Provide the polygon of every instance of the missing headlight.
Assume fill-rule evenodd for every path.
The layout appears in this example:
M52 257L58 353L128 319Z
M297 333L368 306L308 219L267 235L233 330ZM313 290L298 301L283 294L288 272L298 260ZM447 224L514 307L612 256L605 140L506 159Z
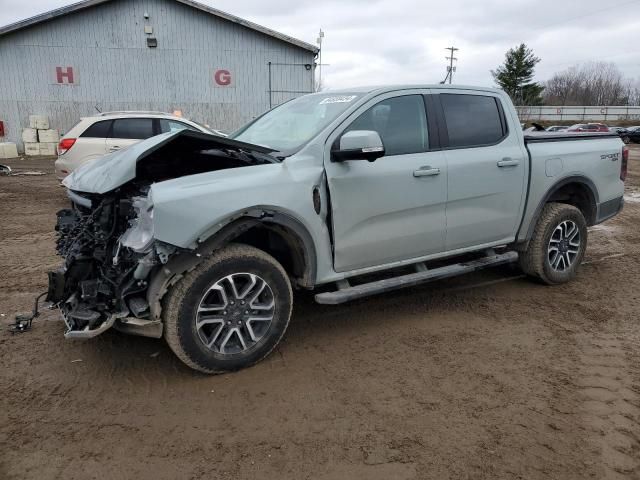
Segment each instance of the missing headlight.
M128 248L138 253L144 253L150 250L154 240L153 213L153 203L150 195L147 197L134 197L132 200L132 207L136 214L136 218L130 221L130 228L125 231L120 240L121 245Z

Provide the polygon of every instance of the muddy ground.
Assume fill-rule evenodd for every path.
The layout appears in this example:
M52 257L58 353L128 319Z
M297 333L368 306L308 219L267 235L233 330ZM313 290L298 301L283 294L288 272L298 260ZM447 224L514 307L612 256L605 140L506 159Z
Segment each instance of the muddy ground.
M54 179L51 160L15 161L13 167L46 170L45 177L0 177L0 312L3 329L0 333L0 479L197 479L201 478L354 479L640 479L640 148L632 156L625 211L615 219L592 229L585 265L574 283L549 288L520 277L518 270L506 267L336 307L314 305L310 295L298 296L289 332L276 352L257 366L237 373L211 377L196 374L182 365L162 341L109 333L81 344L63 340L58 312L45 311L29 333L12 336L5 327L15 312L30 310L33 297L46 288L46 271L56 266L53 228L56 210L66 206L65 194Z

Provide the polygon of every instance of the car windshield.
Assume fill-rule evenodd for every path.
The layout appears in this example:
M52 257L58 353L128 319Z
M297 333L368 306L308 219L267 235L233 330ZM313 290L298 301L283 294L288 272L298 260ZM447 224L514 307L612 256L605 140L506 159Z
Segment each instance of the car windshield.
M230 138L267 147L286 154L294 152L311 139L355 102L362 94L349 93L345 94L325 93L327 94L312 94L299 97L275 108L258 118L230 136Z

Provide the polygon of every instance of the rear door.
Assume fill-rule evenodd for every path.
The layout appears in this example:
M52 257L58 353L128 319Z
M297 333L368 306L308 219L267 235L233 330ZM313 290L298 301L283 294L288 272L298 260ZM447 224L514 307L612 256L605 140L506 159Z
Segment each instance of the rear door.
M513 240L520 221L525 189L525 176L528 157L521 138L521 133L509 131L506 116L499 96L481 92L453 90L445 91L435 96L440 106L440 125L445 134L445 150L448 168L448 185L446 250L450 251L492 243L501 242L507 243Z
M442 151L433 150L432 138L435 133L427 119L425 104L424 90L410 90L381 95L363 105L330 137L325 150L325 166L331 199L334 241L334 266L336 271L341 272L385 264L440 252L444 250L447 165ZM341 135L350 130L374 130L379 133L385 147L385 156L374 161L355 160L331 162L330 146L339 141Z
M142 140L149 138L159 133L157 123L153 118L121 118L113 120L113 122L110 133L106 141L107 152L109 153L123 149Z
M104 155L107 151L106 142L107 137L111 128L112 120L102 120L91 124L85 131L80 134L72 148L68 153L73 152L73 157L77 156L79 160L84 160L93 158Z

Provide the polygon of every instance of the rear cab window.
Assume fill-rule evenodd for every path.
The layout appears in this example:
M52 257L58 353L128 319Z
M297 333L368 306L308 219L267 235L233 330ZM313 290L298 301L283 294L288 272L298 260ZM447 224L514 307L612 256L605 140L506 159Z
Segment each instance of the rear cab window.
M439 94L448 133L449 148L467 148L493 145L498 143L507 136L506 121L498 99L492 96L467 94L443 94Z

